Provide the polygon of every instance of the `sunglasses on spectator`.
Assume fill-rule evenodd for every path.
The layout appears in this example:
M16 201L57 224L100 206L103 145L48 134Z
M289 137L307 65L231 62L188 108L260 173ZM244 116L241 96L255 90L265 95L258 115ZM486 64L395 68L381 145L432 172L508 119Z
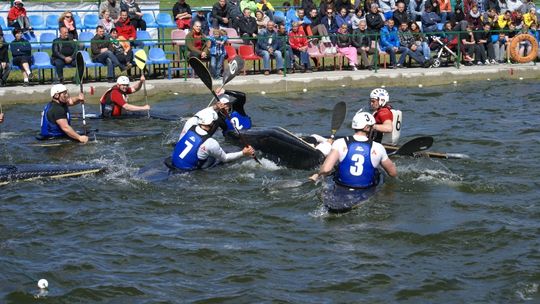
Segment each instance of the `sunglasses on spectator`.
M68 15L69 16L65 16L65 18L72 18L72 16Z

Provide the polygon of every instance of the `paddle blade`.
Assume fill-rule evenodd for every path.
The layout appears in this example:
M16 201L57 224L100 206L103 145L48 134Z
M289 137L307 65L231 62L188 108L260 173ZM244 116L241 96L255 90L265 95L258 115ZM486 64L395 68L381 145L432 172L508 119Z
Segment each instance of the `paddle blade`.
M333 112L331 124L331 136L333 137L341 126L342 125L346 115L346 103L344 102L339 102L333 107Z
M224 86L229 82L243 70L245 61L239 56L235 56L233 60L229 62L228 66L229 67L225 69L223 76L223 86Z
M79 83L82 83L83 81L83 77L85 70L85 63L83 55L81 52L77 52L76 57L77 75L77 76Z
M212 86L212 79L210 73L206 67L198 58L192 57L190 57L188 62L196 74L210 91L213 91Z
M137 66L140 70L144 70L146 63L147 59L147 55L145 51L141 49L142 50L138 50L134 55L135 62Z
M426 150L430 148L432 146L433 142L433 137L427 136L425 137L419 137L409 141L403 145L397 150L395 152L391 153L391 155L395 154L397 155L410 156L414 156L414 153Z

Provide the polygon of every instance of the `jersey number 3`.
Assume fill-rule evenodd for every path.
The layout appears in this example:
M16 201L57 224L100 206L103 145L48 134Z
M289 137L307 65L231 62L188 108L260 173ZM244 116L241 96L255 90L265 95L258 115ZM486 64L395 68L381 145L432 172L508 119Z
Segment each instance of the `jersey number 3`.
M365 159L363 155L359 154L354 154L351 156L351 160L353 163L354 164L350 166L350 174L354 176L361 176L363 171L363 166Z

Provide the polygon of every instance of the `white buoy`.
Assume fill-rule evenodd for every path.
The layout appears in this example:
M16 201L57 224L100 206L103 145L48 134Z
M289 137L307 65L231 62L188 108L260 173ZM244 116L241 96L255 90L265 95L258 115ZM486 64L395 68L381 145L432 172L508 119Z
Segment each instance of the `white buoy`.
M421 88L424 86L422 84L418 84L418 87Z
M457 84L457 81L455 80L454 79L453 84Z
M38 288L43 289L49 288L48 287L48 281L45 279L40 279L37 284Z
M523 77L519 77L519 80L523 80Z
M490 78L487 78L487 81L490 81Z
M261 94L264 95L267 93L265 91L261 91Z
M345 87L345 84L342 84L341 87Z
M174 92L173 94L176 95L178 95L178 92Z
M304 87L303 92L307 92L307 89L305 88Z
M385 88L385 85L381 85L381 88Z

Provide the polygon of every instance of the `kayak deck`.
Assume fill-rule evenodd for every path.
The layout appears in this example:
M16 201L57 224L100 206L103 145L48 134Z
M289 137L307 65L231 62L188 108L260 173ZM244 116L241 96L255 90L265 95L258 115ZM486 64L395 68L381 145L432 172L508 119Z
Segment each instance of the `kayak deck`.
M328 177L327 182L323 190L322 195L323 204L329 213L345 213L360 205L378 192L384 183L384 179L382 174L378 174L378 180L376 185L368 188L362 189L351 188L336 184L332 177Z

